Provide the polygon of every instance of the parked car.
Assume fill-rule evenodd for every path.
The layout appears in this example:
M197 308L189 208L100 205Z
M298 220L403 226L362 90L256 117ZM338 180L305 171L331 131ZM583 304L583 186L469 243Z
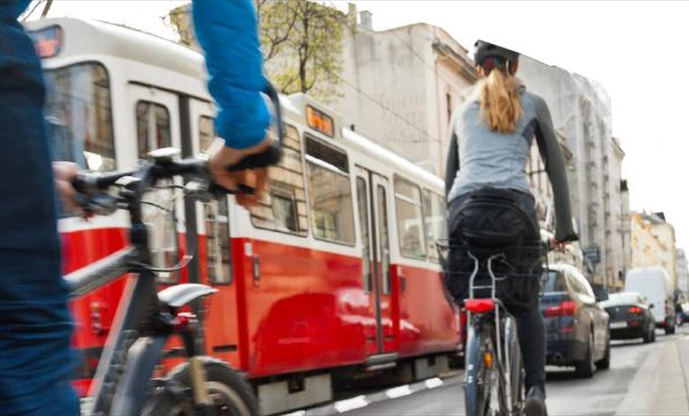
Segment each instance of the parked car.
M653 308L645 296L637 292L624 292L611 294L608 300L601 302L601 306L607 311L610 317L610 331L612 339L625 339L642 338L645 343L651 342L655 341L655 321L652 311Z
M609 315L597 303L600 299L596 299L588 281L578 269L568 264L559 263L548 267L543 276L540 299L540 309L545 321L547 348L546 360L548 365L565 366L574 366L577 374L582 377L592 377L596 369L608 369L610 364L610 334L608 325Z
M625 292L637 292L645 296L650 304L653 305L652 312L657 327L663 328L666 334L674 334L676 325L675 318L675 308L673 302L671 289L667 272L661 267L647 267L631 269L627 272L625 282Z

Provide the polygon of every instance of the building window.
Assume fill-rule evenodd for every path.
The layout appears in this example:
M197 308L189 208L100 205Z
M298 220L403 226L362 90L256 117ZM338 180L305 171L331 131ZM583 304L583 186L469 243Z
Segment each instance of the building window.
M45 71L46 89L45 113L50 139L54 140L52 147L53 159L76 162L82 169L96 171L107 171L115 169L115 149L112 119L110 87L108 73L103 65L95 63L73 65L57 69Z
M446 98L447 118L447 122L449 123L451 119L452 115L453 108L452 107L452 96L448 91L446 94Z
M397 214L398 228L398 235L400 247L400 251L403 256L418 259L425 259L426 255L426 249L424 229L424 219L422 213L422 205L421 192L419 187L404 179L397 177L395 179L395 201Z
M347 157L346 153L335 149L307 136L305 137L306 145L307 174L309 185L309 203L311 215L311 227L315 238L352 245L354 244L354 227L351 189Z
M250 208L252 223L255 227L275 231L290 233L305 236L307 232L307 220L305 187L304 182L301 143L297 129L291 125L286 125L285 136L283 143L283 156L278 165L269 168L268 181L268 190L258 204Z

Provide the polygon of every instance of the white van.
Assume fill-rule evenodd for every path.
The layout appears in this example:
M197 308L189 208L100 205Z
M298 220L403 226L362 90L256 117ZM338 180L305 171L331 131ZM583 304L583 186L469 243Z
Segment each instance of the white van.
M625 284L625 291L631 291L638 292L646 297L652 306L652 313L656 322L656 326L664 328L666 334L671 334L675 332L675 314L672 299L672 288L671 288L668 274L664 268L656 266L654 267L636 268L628 271L626 275Z

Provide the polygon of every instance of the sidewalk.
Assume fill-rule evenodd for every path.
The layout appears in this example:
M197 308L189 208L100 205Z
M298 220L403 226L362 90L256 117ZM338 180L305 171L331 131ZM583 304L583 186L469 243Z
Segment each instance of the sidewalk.
M689 335L679 335L678 339L673 342L666 343L660 351L650 354L630 384L628 392L615 414L621 416L651 415L655 416L668 415L689 415Z

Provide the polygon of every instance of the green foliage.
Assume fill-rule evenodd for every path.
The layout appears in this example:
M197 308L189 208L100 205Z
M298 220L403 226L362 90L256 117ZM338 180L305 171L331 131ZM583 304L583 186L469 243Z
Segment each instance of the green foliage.
M345 16L337 10L315 2L304 0L258 0L257 5L261 28L261 40L267 70L271 79L283 93L308 92L315 97L328 101L336 95L341 81L339 76L342 69L341 63L345 22Z
M288 94L299 92L307 93L326 102L331 101L338 93L338 88L341 82L343 39L346 19L345 15L336 9L309 0L257 0L256 4L260 22L260 36L266 71L271 80L281 92ZM190 15L189 4L172 10L169 14L170 22L180 37L180 42L188 46L196 47Z

